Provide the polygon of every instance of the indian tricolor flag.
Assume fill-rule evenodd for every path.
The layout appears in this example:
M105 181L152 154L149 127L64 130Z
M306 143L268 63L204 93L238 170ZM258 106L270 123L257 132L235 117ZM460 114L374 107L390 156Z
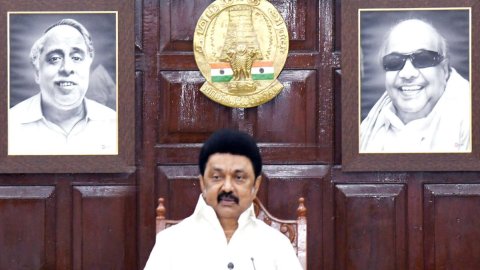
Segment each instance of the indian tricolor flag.
M229 63L223 62L220 62L216 63L210 63L211 72L211 76L212 82L228 82L232 79L233 75L233 72L231 68Z
M273 62L271 61L257 61L253 63L251 71L252 79L255 80L273 80L274 78L274 71Z
M274 69L272 61L257 61L252 64L251 75L253 80L274 80ZM211 72L211 76L212 82L228 82L232 79L233 75L233 71L229 63L225 62L218 62L216 63L210 63Z

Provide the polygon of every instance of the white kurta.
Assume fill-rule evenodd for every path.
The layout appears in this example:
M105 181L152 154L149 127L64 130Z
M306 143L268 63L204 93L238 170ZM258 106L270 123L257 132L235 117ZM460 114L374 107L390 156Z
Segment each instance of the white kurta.
M386 92L384 94L374 106L361 124L360 131L360 153L371 153L388 152L392 153L439 152L471 152L471 94L469 82L463 78L453 69L443 94L429 115L423 118L411 121L405 125L394 112L393 104Z
M201 195L194 213L180 223L157 234L156 242L144 270L186 270L190 269L207 270L227 270L229 262L233 264L235 270L301 270L302 268L290 242L283 234L256 218L252 206L239 217L239 226L228 243L214 209L207 205Z

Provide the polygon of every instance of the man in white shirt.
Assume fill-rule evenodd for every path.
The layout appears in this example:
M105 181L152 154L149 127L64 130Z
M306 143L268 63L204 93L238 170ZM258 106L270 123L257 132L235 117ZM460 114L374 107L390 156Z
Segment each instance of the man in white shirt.
M261 181L261 174L262 162L259 150L253 138L244 133L231 130L221 130L216 132L204 143L199 156L200 182L201 194L193 214L177 225L171 227L157 234L155 245L146 264L145 270L183 270L190 269L219 270L227 269L256 270L301 270L302 268L291 243L283 234L259 220L255 216L252 203L258 191Z
M103 105L85 97L90 81L90 69L94 55L94 47L89 33L83 25L72 19L63 19L48 28L45 33L33 44L30 55L30 59L35 70L35 81L39 86L40 92L10 109L9 118L8 155L85 155L118 154L117 135L117 115L115 111Z
M469 82L459 75L454 68L450 66L446 41L433 26L419 19L410 19L401 22L393 27L381 51L381 60L385 74L385 81L386 91L370 111L366 118L362 121L360 129L360 153L403 153L426 152L471 152L471 92Z

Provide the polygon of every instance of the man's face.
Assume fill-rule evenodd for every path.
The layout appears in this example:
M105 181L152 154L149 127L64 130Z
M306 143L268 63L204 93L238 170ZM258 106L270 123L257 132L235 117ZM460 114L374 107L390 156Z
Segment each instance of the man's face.
M250 206L257 193L261 180L260 175L255 182L255 177L252 163L246 156L223 153L217 153L210 156L207 162L204 175L200 177L200 184L206 203L214 209L219 219L234 219L238 220L239 216Z
M36 72L36 81L40 86L43 102L58 109L65 110L76 108L81 105L89 84L89 76L92 59L88 53L87 47L84 39L80 32L71 26L61 25L51 29L47 34L43 49L40 54L39 59L39 68Z
M412 120L427 116L432 110L443 93L448 76L448 65L447 60L444 60L434 67L416 68L412 63L411 59L407 59L403 68L397 71L386 71L385 76L386 89L396 109L397 115L406 123ZM439 37L430 27L418 21L406 22L402 25L397 26L391 33L387 49L385 55L392 53L408 54L424 50L439 52Z

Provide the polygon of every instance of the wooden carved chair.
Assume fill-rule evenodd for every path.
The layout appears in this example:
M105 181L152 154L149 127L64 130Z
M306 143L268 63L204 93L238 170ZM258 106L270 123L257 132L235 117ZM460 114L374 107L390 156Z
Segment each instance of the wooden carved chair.
M302 196L298 201L299 204L297 210L297 219L293 220L285 220L275 217L268 212L265 207L258 198L254 198L254 208L257 218L264 221L267 224L281 232L289 238L304 269L307 270L307 220L306 216L307 210L304 204L304 199ZM166 219L166 209L164 203L164 198L160 197L158 200L158 206L156 210L156 231L157 233L168 227L178 223L182 220L172 220Z

